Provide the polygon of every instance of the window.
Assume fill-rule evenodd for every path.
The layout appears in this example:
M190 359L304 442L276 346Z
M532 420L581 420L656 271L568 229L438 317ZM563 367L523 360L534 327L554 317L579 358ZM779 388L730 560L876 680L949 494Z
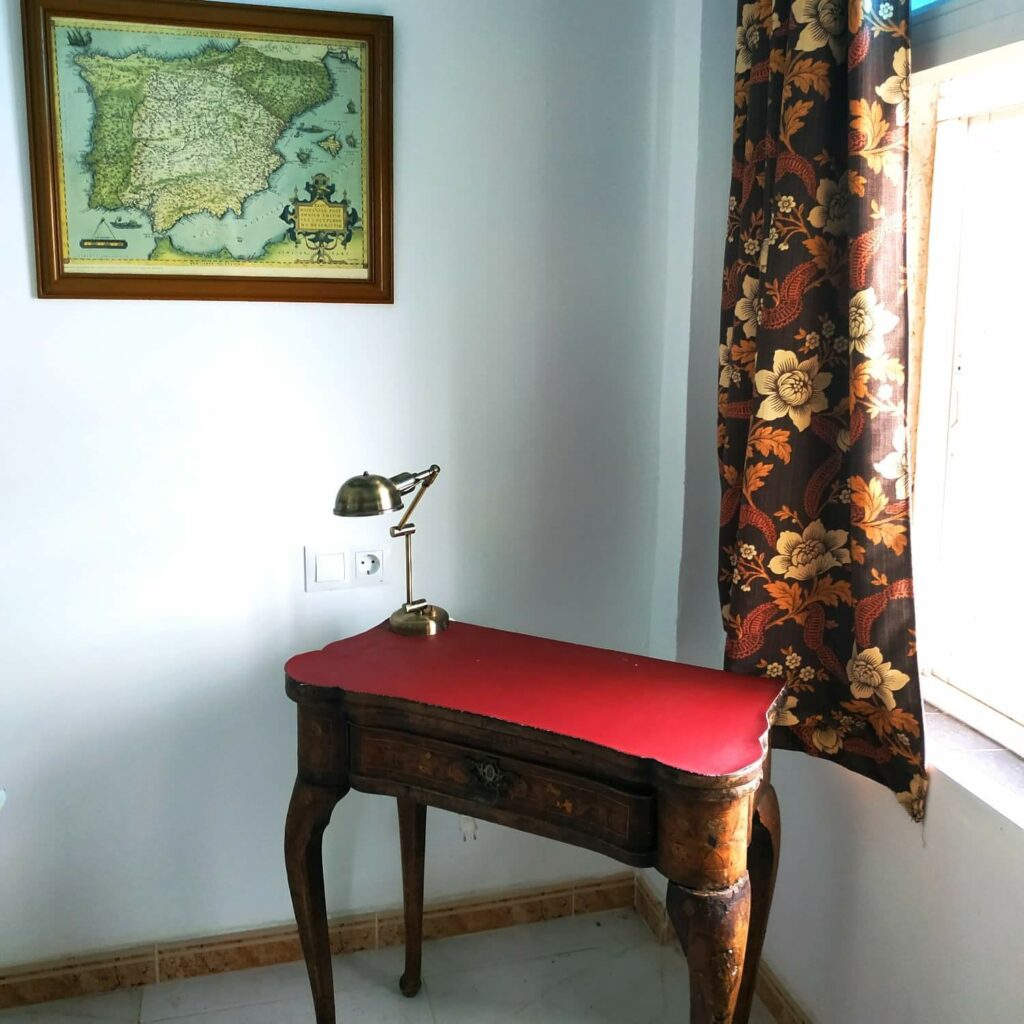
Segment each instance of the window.
M1018 45L914 77L914 92L935 97L933 170L927 252L927 285L920 365L921 393L914 506L920 649L925 698L1008 747L1024 755L1024 658L1017 647L1024 642L1024 531L1014 511L1018 502L1024 510L1024 367L1020 354L1024 339L1024 285L1019 274L1020 212L1016 196L1024 160L1024 82L1019 72L1024 50Z

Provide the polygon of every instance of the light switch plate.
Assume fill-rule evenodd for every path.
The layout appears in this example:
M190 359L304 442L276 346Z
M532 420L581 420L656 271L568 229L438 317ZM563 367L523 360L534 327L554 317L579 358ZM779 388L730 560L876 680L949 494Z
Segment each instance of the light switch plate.
M316 552L315 557L315 574L317 583L334 583L345 582L347 575L347 556L345 552Z
M305 591L310 592L342 589L351 586L349 567L350 556L348 552L328 551L318 551L314 548L304 547L305 576Z

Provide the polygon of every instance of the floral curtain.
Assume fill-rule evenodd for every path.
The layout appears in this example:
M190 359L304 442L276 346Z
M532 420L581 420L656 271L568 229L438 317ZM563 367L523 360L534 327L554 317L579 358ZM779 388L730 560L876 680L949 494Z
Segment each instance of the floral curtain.
M834 761L891 788L915 820L923 818L926 787L921 705L917 675L910 545L906 412L907 321L905 203L910 56L909 0L758 0L738 4L733 172L724 278L718 439L721 480L720 594L726 631L726 668L785 680L788 692L772 738L774 745Z

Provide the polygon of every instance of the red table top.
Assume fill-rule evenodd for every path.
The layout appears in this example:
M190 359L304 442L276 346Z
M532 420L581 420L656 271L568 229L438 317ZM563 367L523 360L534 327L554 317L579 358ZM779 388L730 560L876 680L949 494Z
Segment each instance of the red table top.
M695 774L710 776L737 773L759 761L768 713L782 690L777 682L455 622L439 636L422 638L396 635L384 623L364 633L289 659L285 674L300 684L403 699L477 715L579 739Z

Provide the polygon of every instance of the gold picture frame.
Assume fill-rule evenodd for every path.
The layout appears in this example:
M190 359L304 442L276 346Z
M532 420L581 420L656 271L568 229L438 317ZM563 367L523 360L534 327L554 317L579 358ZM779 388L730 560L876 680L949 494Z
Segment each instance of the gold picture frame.
M38 291L42 298L207 299L265 301L393 302L392 149L392 19L387 17L179 0L22 0Z

